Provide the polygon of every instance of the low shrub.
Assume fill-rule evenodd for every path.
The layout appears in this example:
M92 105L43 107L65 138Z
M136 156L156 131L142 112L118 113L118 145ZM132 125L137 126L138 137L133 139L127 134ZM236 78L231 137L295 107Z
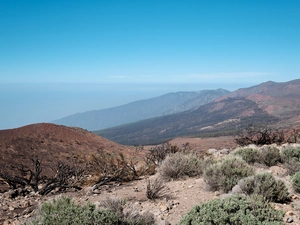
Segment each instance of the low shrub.
M260 148L259 151L258 161L263 164L269 167L274 166L276 165L282 161L281 158L280 152L278 148L271 146L265 146L267 147Z
M298 172L294 174L291 179L294 190L298 193L300 193L300 172Z
M177 154L172 154L166 157L162 162L158 170L163 179L169 180L172 179L177 179L182 177L187 176L191 177L200 175L203 173L202 168L202 164L203 160L199 158L196 154L191 154L175 153Z
M259 158L258 154L258 150L257 149L249 148L243 148L238 150L233 154L241 156L243 160L250 164L251 164L255 163L258 159Z
M256 174L256 175L245 178L239 181L238 185L243 193L249 195L259 195L264 196L267 200L275 202L283 202L287 200L289 195L288 190L283 181L281 180L277 180L269 173L264 173L260 174Z
M213 164L206 169L204 173L204 177L206 182L209 186L211 190L215 191L218 190L222 190L225 192L231 191L232 187L236 185L240 179L250 176L254 174L254 171L252 167L248 165L245 161L240 158L232 157L234 158L229 158L217 163Z
M61 224L84 225L92 225L96 224L109 225L113 224L132 225L149 225L154 224L154 218L152 214L152 219L150 222L150 214L148 213L144 216L140 214L134 218L126 218L122 212L121 216L119 213L115 212L110 209L96 209L96 206L90 203L83 205L75 204L70 198L62 197L45 203L42 205L37 215L32 219L31 219L23 224L31 224L36 225L41 224L46 225Z
M210 224L219 225L231 224L238 225L263 225L261 224L270 225L283 225L283 221L282 223L284 213L280 211L276 210L267 202L260 196L256 196L252 199L245 196L238 195L234 195L230 197L222 200L218 199L209 201L196 206L182 218L179 224L182 225L206 225Z

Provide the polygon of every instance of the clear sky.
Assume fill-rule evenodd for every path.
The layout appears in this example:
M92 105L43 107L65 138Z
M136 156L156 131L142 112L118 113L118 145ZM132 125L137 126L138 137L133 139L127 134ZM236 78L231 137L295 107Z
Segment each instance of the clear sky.
M68 0L1 0L0 5L0 129L12 128L32 123L49 121L79 112L116 106L136 100L158 96L173 91L193 91L207 89L223 88L232 91L242 87L247 87L270 80L282 82L300 78L300 1L296 0L158 0Z

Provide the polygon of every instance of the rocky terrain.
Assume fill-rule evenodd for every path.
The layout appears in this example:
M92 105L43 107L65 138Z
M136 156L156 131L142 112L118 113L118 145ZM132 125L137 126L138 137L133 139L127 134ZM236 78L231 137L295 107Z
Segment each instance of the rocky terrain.
M192 207L201 202L206 202L213 199L228 197L231 193L226 194L219 191L210 191L203 177L190 178L188 177L182 179L169 181L165 183L168 191L169 197L165 197L157 200L149 200L146 196L146 177L142 177L137 180L116 185L105 185L99 186L95 185L91 186L85 186L81 191L74 191L70 190L59 195L69 196L77 203L85 204L88 202L98 205L108 197L117 197L126 200L126 205L134 208L142 213L148 211L154 214L157 224L177 224L180 220ZM57 192L46 196L41 196L33 192L23 196L21 189L16 190L11 190L0 194L0 213L1 223L5 224L19 224L29 218L33 217L42 203L50 199L57 198ZM285 212L284 220L284 224L300 224L300 195L294 192L290 180L283 165L268 167L261 165L255 165L256 172L267 172L271 173L278 179L283 180L289 190L291 202L285 203L273 203L274 207ZM179 138L172 140L172 144L182 145L188 140L190 144L195 151L205 151L207 156L216 159L226 158L237 150L232 138L224 137L222 138L194 139L189 139ZM281 149L287 145L282 146L275 146ZM152 179L157 175L153 175L148 178ZM299 148L300 145L293 144ZM251 146L253 149L257 146Z

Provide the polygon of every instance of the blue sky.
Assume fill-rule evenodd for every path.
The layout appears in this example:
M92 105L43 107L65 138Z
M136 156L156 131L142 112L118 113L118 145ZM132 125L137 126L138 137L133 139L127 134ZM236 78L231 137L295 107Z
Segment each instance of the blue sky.
M148 1L132 0L64 1L2 0L0 4L0 92L1 116L0 129L11 128L37 122L46 122L79 112L116 106L140 99L153 97L172 91L190 91L219 88L224 88L232 91L241 87L247 87L270 80L281 82L300 78L300 60L300 1L294 0L187 0L183 1L173 0Z

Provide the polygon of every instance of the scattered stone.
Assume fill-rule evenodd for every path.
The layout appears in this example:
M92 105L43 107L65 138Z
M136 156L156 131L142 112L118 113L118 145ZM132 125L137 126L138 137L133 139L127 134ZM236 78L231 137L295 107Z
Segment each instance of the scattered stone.
M230 153L229 149L223 149L219 152L222 154L229 154Z
M287 223L292 223L293 221L293 217L291 216L289 216L286 220Z
M207 149L207 154L213 154L217 152L219 150L215 149L209 149L208 151Z

